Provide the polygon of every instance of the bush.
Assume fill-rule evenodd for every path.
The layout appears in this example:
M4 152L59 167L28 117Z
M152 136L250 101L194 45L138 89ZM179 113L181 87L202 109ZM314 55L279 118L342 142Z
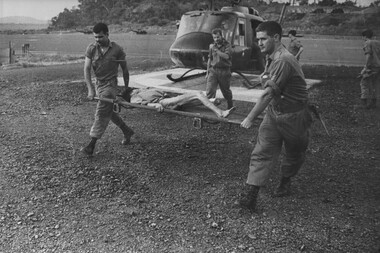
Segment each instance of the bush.
M160 19L157 17L153 17L149 19L148 22L149 25L155 25L159 23Z
M289 15L287 15L286 20L292 21L295 20L300 20L304 18L306 14L307 13L292 13Z
M168 24L169 22L170 24L170 20L166 19L160 19L157 24L159 26L164 26Z
M320 8L318 8L313 11L311 12L316 14L325 13L324 9Z
M335 8L337 9L333 9L331 12L331 14L343 14L344 12L342 8Z
M356 15L358 16L353 16L347 23L347 25L353 28L359 28L359 29L364 27L365 25L365 21L364 17L360 16L362 15Z

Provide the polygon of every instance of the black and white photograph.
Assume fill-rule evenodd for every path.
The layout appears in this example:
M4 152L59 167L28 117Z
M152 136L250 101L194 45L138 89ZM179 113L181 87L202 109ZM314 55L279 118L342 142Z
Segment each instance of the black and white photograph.
M380 0L0 0L0 253L304 253L380 253Z

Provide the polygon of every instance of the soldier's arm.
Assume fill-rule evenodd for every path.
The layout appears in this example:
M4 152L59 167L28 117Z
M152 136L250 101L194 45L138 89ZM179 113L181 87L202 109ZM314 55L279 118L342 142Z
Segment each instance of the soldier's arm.
M217 54L222 58L226 59L230 59L231 51L231 46L230 46L226 48L225 52L223 52L217 49L215 49Z
M370 60L372 53L373 53L371 43L369 41L365 41L363 50L364 50L365 57L365 61L364 70L370 69L369 68L371 62L370 61Z
M298 52L295 57L296 57L298 60L300 56L304 49L302 45L300 43Z
M267 86L261 95L258 99L257 102L248 115L243 121L240 125L245 128L249 128L252 126L253 122L265 109L273 98L274 95L271 86Z
M205 77L207 80L209 72L211 65L212 51L211 53L212 48L212 44L210 44L209 48L209 52L207 64L206 75Z
M122 70L124 83L125 88L129 87L129 77L130 79L129 71L127 65L126 57L124 57L123 61L120 61L120 66Z
M84 69L84 73L85 81L87 86L88 92L88 96L86 97L90 100L93 100L95 95L94 87L92 83L91 76L91 69L92 61L90 58L86 57L85 60Z

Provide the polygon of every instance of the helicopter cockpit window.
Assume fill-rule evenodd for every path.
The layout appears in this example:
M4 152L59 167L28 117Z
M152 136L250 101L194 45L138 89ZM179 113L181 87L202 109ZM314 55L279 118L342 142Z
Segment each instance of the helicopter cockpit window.
M220 28L223 30L224 36L227 41L231 42L233 37L233 32L235 28L237 20L237 17L232 14L226 13L212 13L199 12L195 13L186 14L182 16L179 28L177 35L177 38L189 33L200 32L206 33L210 33L215 28Z
M245 44L245 20L241 19L239 19L238 23L238 27L237 25L234 39L234 45L244 46Z

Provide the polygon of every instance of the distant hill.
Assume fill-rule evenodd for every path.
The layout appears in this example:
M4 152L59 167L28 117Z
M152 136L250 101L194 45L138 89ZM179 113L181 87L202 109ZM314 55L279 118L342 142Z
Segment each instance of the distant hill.
M0 24L42 24L48 24L48 21L46 20L39 20L31 17L21 16L8 16L10 17L6 17L0 18Z

